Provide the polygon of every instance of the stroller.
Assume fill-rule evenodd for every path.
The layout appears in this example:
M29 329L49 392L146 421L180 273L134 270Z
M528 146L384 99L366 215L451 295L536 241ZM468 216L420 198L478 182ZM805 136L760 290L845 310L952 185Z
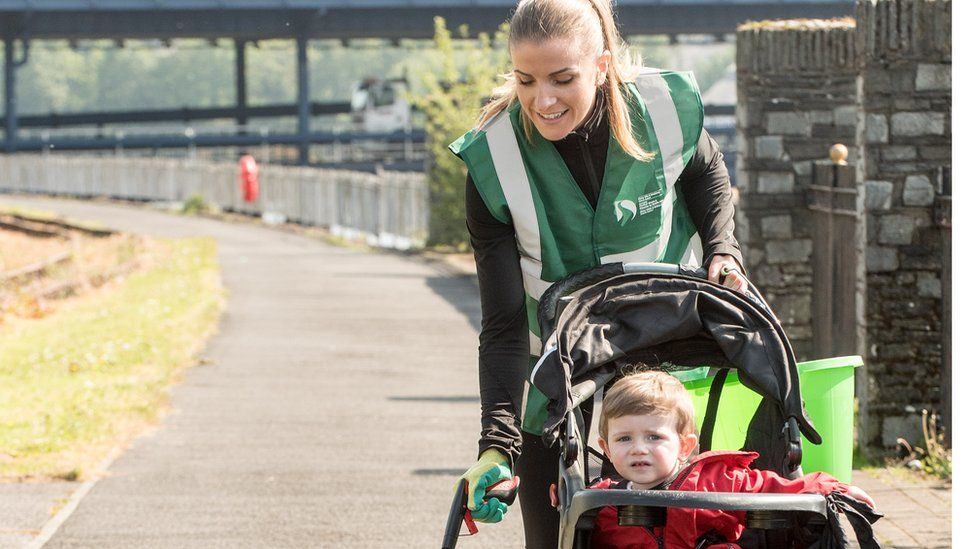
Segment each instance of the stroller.
M711 366L717 372L712 383L700 435L700 451L709 451L722 387L730 369L737 369L741 383L763 397L749 425L743 448L760 453L753 466L794 478L801 476L801 433L814 445L823 442L802 406L795 357L782 327L755 287L750 286L748 297L706 280L705 271L674 265L650 263L614 263L577 273L551 286L539 303L539 323L542 331L543 355L531 373L532 382L550 399L543 437L549 445L560 444L561 455L556 496L560 518L559 549L590 548L589 537L600 509L616 505L621 526L664 526L668 507L745 511L746 532L738 542L745 547L843 547L848 542L826 497L816 494L761 494L666 491L592 490L588 454L600 454L587 446L587 427L581 405L619 375L620 366L638 361L670 370ZM869 524L881 516L871 513L856 532L863 546L877 546Z

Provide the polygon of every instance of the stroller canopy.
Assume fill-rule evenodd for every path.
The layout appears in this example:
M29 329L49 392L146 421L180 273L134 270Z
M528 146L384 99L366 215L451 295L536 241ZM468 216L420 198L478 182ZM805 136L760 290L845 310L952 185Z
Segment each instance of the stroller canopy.
M800 430L812 443L821 444L821 438L804 411L799 391L797 367L791 347L775 316L760 301L691 275L691 270L675 275L640 272L624 275L624 266L617 264L616 268L600 267L604 275L581 277L587 282L582 289L566 288L574 284L554 285L540 303L540 324L543 330L544 352L532 373L532 382L550 399L543 437L552 444L572 406L570 390L574 384L606 376L622 362L644 361L653 364L664 362L686 367L712 366L736 368L743 384L763 396L763 401L749 427L745 447L765 455L780 455L783 425L787 418L794 417ZM559 293L572 293L571 297L561 297Z

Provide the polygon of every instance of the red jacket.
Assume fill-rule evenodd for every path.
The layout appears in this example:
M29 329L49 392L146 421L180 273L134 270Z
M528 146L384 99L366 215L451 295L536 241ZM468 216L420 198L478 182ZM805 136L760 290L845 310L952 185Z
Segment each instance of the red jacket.
M598 513L591 541L591 549L644 549L657 547L671 549L687 548L693 549L701 536L713 530L730 542L708 547L737 548L735 543L744 531L745 512L733 512L716 510L671 508L667 510L666 527L652 530L641 527L619 527L616 507L606 507ZM785 493L817 493L826 495L834 491L847 492L847 485L824 473L812 473L795 480L785 478L773 472L753 469L748 465L759 456L754 452L726 451L710 451L698 456L680 472L671 485L670 490L709 492ZM604 479L591 487L597 489L610 488L616 484L609 479Z

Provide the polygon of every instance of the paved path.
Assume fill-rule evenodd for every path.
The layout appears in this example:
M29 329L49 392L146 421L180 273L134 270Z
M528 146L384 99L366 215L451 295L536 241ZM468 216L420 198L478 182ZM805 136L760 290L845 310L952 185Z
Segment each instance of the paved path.
M910 480L883 469L853 472L853 482L870 494L886 517L874 525L876 534L882 545L893 549L924 548L947 548L952 546L951 531L951 516L952 496L951 485L945 482Z
M0 201L60 212L77 218L97 220L124 230L162 236L210 235L217 240L228 304L220 329L205 353L213 364L192 368L173 392L173 410L158 430L140 439L112 465L108 477L99 481L46 547L284 547L429 548L439 542L450 497L450 481L473 457L478 424L476 360L478 311L477 290L471 277L412 257L339 249L314 240L252 226L235 225L104 204L3 196ZM854 480L871 494L888 517L875 525L879 540L893 548L950 546L950 489L941 483L916 483L882 473L855 472ZM75 490L77 483L0 484L0 546L20 547L38 533L52 506ZM506 521L458 544L462 548L522 546L517 507Z
M290 547L429 548L440 542L451 496L451 481L475 456L479 420L476 369L478 306L475 282L437 266L397 255L354 251L278 231L94 203L2 197L2 201L104 222L111 227L159 236L209 235L216 239L228 303L221 325L205 353L212 364L192 368L173 392L173 409L157 431L140 439L112 465L109 476L99 481L46 547ZM520 520L507 520L463 541L462 547L515 547L521 544ZM6 501L19 497L2 488ZM7 485L23 491L31 485ZM34 518L44 505L34 505Z

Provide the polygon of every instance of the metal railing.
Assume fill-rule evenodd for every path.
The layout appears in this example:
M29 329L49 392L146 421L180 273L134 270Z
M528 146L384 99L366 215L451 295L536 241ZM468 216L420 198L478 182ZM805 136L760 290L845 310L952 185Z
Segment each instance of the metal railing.
M324 227L344 238L362 239L371 245L400 249L423 247L426 240L428 223L428 193L424 175L419 173L379 171L375 173L341 170L262 165L260 175L260 195L254 204L245 203L241 195L237 164L155 158L80 157L70 156L18 154L0 156L0 191L35 193L84 197L104 197L130 200L182 202L195 195L224 210L260 215L277 214L292 222Z

